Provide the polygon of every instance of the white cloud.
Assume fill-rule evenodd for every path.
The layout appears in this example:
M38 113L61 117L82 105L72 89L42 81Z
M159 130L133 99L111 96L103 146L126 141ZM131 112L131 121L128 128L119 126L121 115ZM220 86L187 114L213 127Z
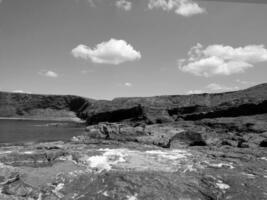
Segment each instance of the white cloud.
M185 93L189 95L192 94L200 94L205 92L201 90L190 90L187 92Z
M256 83L252 81L248 81L237 79L236 82L243 85L255 85Z
M176 14L178 14L187 17L192 16L198 14L204 13L205 11L205 9L200 7L199 4L198 4L192 0L149 0L148 7L149 9L160 8L164 10L165 11L169 11L174 10Z
M178 14L186 17L192 16L198 14L204 13L205 11L205 9L201 8L197 3L184 0L185 1L180 1L182 2L181 5L174 11Z
M100 43L96 45L97 46L93 49L85 45L81 44L72 50L72 54L75 58L79 58L87 60L90 59L93 63L106 64L110 64L117 65L128 61L132 61L141 59L141 53L137 51L129 44L125 41L124 40L110 39L109 41Z
M205 87L211 91L217 91L215 92L219 91L217 92L229 91L238 90L239 88L238 86L230 87L222 85L216 83L212 83L208 85Z
M31 94L31 92L29 92L21 90L14 90L11 92L16 93L22 93Z
M26 93L22 90L14 90L11 92L16 93Z
M185 94L198 94L205 93L220 92L235 91L241 89L237 86L235 86L231 87L215 83L211 83L209 84L202 89L190 90Z
M126 11L127 11L131 10L132 6L132 3L126 0L117 0L116 3L116 7L120 8Z
M40 75L52 78L57 78L58 76L59 75L55 72L50 70L46 71L42 70L44 71L40 71L39 73Z
M95 71L92 69L88 69L86 70L82 70L81 73L84 74L93 73Z
M230 46L217 45L211 45L205 48L200 44L195 45L197 46L192 47L188 53L188 59L180 59L178 62L180 70L191 73L198 76L202 76L209 77L215 75L229 75L243 72L249 68L253 68L255 63L263 62L267 62L267 49L265 49L264 45L250 45L243 47L234 48Z
M92 7L96 7L95 2L94 4L94 0L88 0L89 5Z
M128 82L127 82L123 84L125 85L124 86L128 87L132 87L132 83Z

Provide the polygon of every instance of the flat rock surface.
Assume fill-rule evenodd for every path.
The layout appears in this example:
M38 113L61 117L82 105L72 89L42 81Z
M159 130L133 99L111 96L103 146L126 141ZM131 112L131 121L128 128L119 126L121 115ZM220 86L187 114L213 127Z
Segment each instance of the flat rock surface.
M155 146L143 145L132 143L90 145L70 143L45 143L41 144L18 146L0 147L0 199L22 200L26 199L47 200L59 199L110 200L178 200L190 199L194 200L219 199L241 199L245 200L258 199L267 199L267 153L264 148L250 149L241 149L228 146L224 147L194 147L179 149L165 149Z

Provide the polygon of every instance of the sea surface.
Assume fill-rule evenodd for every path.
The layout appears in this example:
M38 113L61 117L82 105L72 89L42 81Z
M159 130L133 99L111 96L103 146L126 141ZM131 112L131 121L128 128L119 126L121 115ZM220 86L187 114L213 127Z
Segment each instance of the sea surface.
M49 121L27 120L3 119L0 119L0 143L24 143L54 141L68 141L74 136L80 135L84 132L85 124L81 123L73 122L64 122Z

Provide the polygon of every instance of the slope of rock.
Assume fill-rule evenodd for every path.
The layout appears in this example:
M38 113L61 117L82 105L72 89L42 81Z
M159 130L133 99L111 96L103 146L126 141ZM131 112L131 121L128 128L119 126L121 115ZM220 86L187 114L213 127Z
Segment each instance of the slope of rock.
M79 113L83 106L87 106L87 104L90 104L93 100L83 98L75 96L65 95L67 96L59 95L47 95L27 94L0 92L0 117L8 117L12 118L12 117L40 119L52 119L71 118L75 117Z
M267 84L262 84L247 89L233 92L210 94L178 95L148 97L116 98L110 101L104 100L94 100L75 96L43 95L21 94L0 92L0 117L35 117L37 116L47 118L47 116L54 116L54 118L65 116L69 116L70 113L74 114L83 119L87 120L88 124L96 124L100 122L114 122L125 121L130 122L161 123L176 121L181 119L188 120L194 120L206 118L228 117L232 117L248 115L262 114L267 112Z

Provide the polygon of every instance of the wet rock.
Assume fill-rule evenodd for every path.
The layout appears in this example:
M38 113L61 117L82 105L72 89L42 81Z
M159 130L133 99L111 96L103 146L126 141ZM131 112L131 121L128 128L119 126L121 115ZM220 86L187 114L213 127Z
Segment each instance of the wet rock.
M96 125L87 127L86 130L88 132L86 135L87 137L97 139L115 140L128 141L133 141L137 137L145 134L143 128L141 127L134 127L123 124L111 123L103 123Z
M25 200L38 200L80 199L85 200L92 199L127 200L131 199L140 200L169 200L186 199L201 200L216 199L220 200L227 199L239 200L262 199L266 198L265 192L267 183L266 152L263 148L238 148L230 146L219 147L205 147L201 146L195 147L190 146L192 141L202 141L200 133L183 131L178 139L186 145L187 149L164 149L159 147L142 145L133 145L131 149L127 143L119 143L115 145L108 144L86 145L79 143L64 143L64 149L68 154L57 154L52 160L60 160L52 165L43 166L38 168L30 165L22 165L12 166L0 163L0 177L3 177L0 186L0 199ZM14 147L15 150L28 153L30 149L35 155L41 151L48 152L62 151L60 150L37 150L32 147ZM6 157L15 153L10 146L8 150L4 149L0 157ZM169 127L158 127L157 132L169 133ZM154 124L147 133L154 134L155 129ZM21 159L28 158L21 155ZM177 137L178 133L171 137Z
M262 147L267 147L267 139L263 139L265 140L261 141L259 146Z
M248 143L246 142L240 142L239 144L238 142L238 147L241 148L248 148L252 146Z
M170 147L173 148L185 147L192 146L205 146L207 145L201 134L196 132L189 131L185 131L180 133L179 133L175 135L175 136L171 138L170 143Z
M87 131L88 132L81 137L77 137L72 140L75 141L85 142L87 143L94 142L92 143L98 142L94 139L105 140L110 140L124 142L137 142L143 144L151 144L163 147L169 147L170 140L173 136L182 131L182 129L171 126L173 125L167 126L153 125L131 126L126 124L108 123L101 123L101 124L90 126L86 128Z
M110 110L106 112L100 112L96 114L89 116L88 115L87 122L89 124L96 124L100 122L119 122L125 120L127 120L140 121L145 119L144 112L144 108L140 105L136 106L135 106L128 108L122 109Z
M234 140L230 140L224 139L221 143L222 146L228 146L237 147L238 146L238 142Z
M7 154L1 155L0 158L0 162L4 163L8 165L17 166L22 166L41 167L49 166L53 165L57 158L68 155L69 154L65 151L61 150L57 151L44 151L32 150L30 151L14 152Z
M2 184L2 193L8 195L27 198L37 199L39 194L39 191L32 186L31 186L27 184L22 181L19 174L18 174L13 177L11 177L6 181L3 183Z

